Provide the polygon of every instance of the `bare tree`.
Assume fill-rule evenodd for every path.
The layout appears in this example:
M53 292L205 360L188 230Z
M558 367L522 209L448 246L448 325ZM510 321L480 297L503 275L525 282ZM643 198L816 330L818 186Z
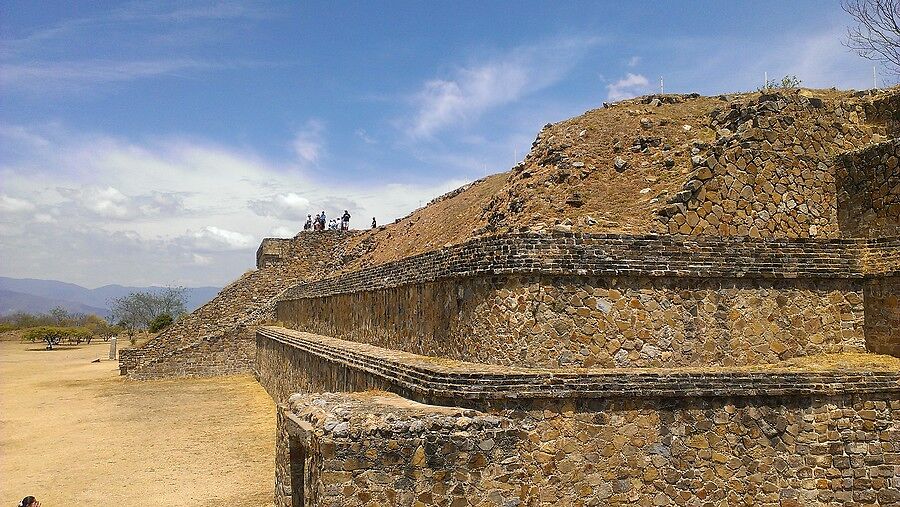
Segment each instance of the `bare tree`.
M889 70L895 74L900 73L900 0L842 0L842 8L856 21L856 25L848 28L848 38L845 45L863 57L871 60L885 63Z

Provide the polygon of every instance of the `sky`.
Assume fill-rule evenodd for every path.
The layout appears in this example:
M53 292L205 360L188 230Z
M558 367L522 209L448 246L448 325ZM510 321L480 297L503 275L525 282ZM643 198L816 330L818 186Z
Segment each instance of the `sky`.
M394 221L441 194L486 175L507 170L526 154L541 125L575 116L608 102L658 91L661 77L666 92L714 94L754 90L768 77L795 75L808 87L871 88L873 66L840 44L849 21L836 1L548 2L453 1L328 2L206 1L91 2L6 0L0 7L0 276L56 279L94 287L105 284L224 285L254 265L256 248L263 237L290 237L300 229L307 214L325 210L330 218L349 209L354 228Z

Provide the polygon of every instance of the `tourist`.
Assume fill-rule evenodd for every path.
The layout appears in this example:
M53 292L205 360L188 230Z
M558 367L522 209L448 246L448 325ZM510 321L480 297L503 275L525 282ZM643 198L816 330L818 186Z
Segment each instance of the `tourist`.
M341 218L341 230L345 231L349 229L349 222L351 217L348 211L349 210L344 210L344 212Z
M377 226L375 217L372 218L371 227L373 229L377 227Z
M304 231L308 231L308 230L312 229L312 218L311 214L308 214L307 219L304 225Z
M40 507L40 502L36 500L34 496L26 496L18 505L18 507Z
M320 230L325 230L326 228L326 220L327 222L325 210L324 212L324 210L320 212L319 218Z

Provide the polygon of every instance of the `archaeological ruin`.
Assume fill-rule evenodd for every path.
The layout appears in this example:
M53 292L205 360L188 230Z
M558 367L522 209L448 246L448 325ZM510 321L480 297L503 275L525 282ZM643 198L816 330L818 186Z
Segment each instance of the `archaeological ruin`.
M276 506L513 506L900 505L900 90L856 92L787 89L725 96L657 95L622 101L543 128L523 163L438 198L394 224L363 232L304 232L291 239L263 239L256 265L212 300L143 347L121 351L120 370L134 379L253 372L277 405L275 501Z

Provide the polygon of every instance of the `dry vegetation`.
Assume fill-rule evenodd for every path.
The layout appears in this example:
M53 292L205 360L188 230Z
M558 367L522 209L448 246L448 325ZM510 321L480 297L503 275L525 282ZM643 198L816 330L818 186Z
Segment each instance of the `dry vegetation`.
M271 506L274 465L274 407L271 400L251 376L133 382L118 376L116 361L90 362L107 354L107 343L45 351L40 344L0 341L0 504L13 505L26 495L34 495L46 506L83 506L106 505L139 506L180 505L213 506Z

